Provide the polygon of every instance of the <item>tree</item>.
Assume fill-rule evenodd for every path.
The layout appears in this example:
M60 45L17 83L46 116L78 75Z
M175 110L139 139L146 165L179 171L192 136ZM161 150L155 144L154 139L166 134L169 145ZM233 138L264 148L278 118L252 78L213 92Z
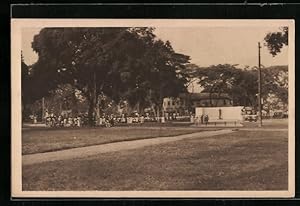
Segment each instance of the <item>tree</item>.
M23 55L21 51L21 80L22 96L22 104L25 104L26 100L23 98L28 97L26 88L26 84L28 84L29 76L29 68L25 62L24 61Z
M199 85L203 88L203 92L208 92L210 95L210 106L216 106L212 104L212 94L217 93L218 98L223 93L231 95L234 105L251 105L255 104L255 95L257 91L257 86L255 83L256 77L253 71L242 70L235 65L225 64L220 64L218 65L214 65L207 67L199 67L194 65L190 68L189 73L190 77L198 79Z
M138 60L135 64L136 68L127 73L124 73L123 79L127 79L127 90L122 97L126 99L131 106L136 107L139 112L141 112L141 108L151 107L157 117L164 115L159 111L162 111L162 102L164 97L170 97L177 96L179 93L187 91L185 85L187 81L186 76L183 72L186 64L189 60L189 57L185 55L176 53L171 46L170 42L164 42L158 39L150 38L144 41L144 46L140 53Z
M58 114L65 110L72 110L73 114L78 114L82 111L87 108L87 104L86 99L82 94L81 91L76 89L73 85L69 84L60 84L56 89L51 91L49 96L45 99L45 106L48 110Z
M281 27L280 29L281 31L276 32L272 32L268 33L264 39L266 43L265 45L266 45L272 55L275 56L280 52L283 47L288 45L288 27Z
M186 86L187 80L185 72L184 74L186 64L189 62L189 56L181 54L175 52L171 46L170 42L164 42L160 40L157 40L148 48L145 56L148 58L144 62L148 68L146 73L147 81L145 81L148 92L147 93L147 100L150 104L157 117L164 116L162 109L163 98L168 97L175 97L179 95L179 93L187 91Z
M288 66L270 66L272 67L263 68L262 71L263 84L262 91L263 94L262 97L264 101L263 107L269 114L270 110L287 110L288 100Z
M253 107L257 106L257 96L256 96L258 89L257 80L257 70L253 68L242 69L232 65L224 64L226 65L215 65L208 67L199 67L195 65L190 66L188 72L191 78L197 78L198 82L205 92L221 94L222 93L226 93L232 96L234 105L253 106ZM288 105L288 70L287 66L274 66L262 69L262 97L264 101L264 109L268 111L276 107L276 105Z
M128 46L128 41L132 41L133 37L127 28L50 28L40 30L42 31L35 37L32 45L33 49L38 53L39 59L34 68L34 74L39 80L44 79L45 82L43 86L46 90L41 93L46 94L50 90L57 87L57 85L69 83L74 85L77 89L83 92L89 104L89 123L92 124L93 115L95 114L98 96L102 93L115 99L119 97L118 92L124 87L119 80L120 69L126 60L126 55L120 56L120 51L124 51L124 47ZM47 75L48 81L43 78Z
M153 97L159 93L160 99L168 93L162 94L162 90L172 87L176 88L174 84L184 83L184 79L180 75L180 69L186 60L182 61L183 57L188 58L183 55L176 54L172 49L169 42L165 43L156 39L153 33L153 28L46 28L41 30L39 34L35 36L32 46L39 56L38 62L32 68L37 84L41 83L39 95L46 95L60 84L71 84L81 91L86 98L89 105L89 123L92 124L94 115L99 113L99 95L104 95L117 102L123 99L129 99L132 104L137 103L148 104ZM166 86L155 87L163 77L169 83L159 83ZM169 89L169 94L172 90L174 94L175 89ZM155 104L160 105L157 101Z
M31 100L30 87L29 89L27 85L29 85L31 80L30 77L29 66L24 62L24 58L22 52L21 53L21 88L22 92L21 96L22 108L22 119L24 120L25 117L28 116L29 112L27 106L30 102Z
M257 103L257 97L258 87L257 80L258 82L257 75L257 71L253 69L249 69L249 70L245 69L241 69L237 68L238 72L237 73L236 80L231 92L232 93L233 101L234 105L239 105L255 107Z

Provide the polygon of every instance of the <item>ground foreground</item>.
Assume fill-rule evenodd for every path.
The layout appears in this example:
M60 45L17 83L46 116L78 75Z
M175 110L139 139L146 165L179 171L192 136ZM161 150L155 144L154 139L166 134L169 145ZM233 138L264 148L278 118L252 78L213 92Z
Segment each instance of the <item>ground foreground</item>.
M287 131L238 131L234 133L210 137L186 139L162 144L135 149L108 153L70 160L63 160L23 166L22 170L23 190L287 190L288 184L288 138Z
M22 131L22 153L23 155L67 149L101 144L124 141L141 139L158 137L167 136L172 136L185 134L189 134L195 132L209 130L217 130L213 128L202 128L180 127L142 127L122 127L104 128L100 128L60 129L28 129Z

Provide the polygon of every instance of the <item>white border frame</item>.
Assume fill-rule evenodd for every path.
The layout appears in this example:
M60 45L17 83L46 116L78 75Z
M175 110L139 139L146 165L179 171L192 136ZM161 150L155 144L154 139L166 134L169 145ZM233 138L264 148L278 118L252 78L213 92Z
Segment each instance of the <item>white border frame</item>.
M199 198L264 198L278 197L283 198L294 197L295 193L295 23L293 19L285 20L263 20L259 19L251 20L207 20L185 19L104 19L11 19L11 104L11 135L11 163L12 167L11 182L11 191L12 197L73 197L88 198L92 197L107 198ZM225 27L250 27L267 26L278 26L287 25L289 28L289 45L288 49L289 66L289 115L288 164L288 191L22 191L22 166L21 143L21 60L21 29L28 27L32 28L53 27L146 27Z

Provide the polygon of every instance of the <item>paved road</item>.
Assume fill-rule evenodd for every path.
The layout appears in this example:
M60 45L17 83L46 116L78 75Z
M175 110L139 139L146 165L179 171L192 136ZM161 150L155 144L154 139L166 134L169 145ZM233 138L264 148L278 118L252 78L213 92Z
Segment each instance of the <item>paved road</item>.
M91 146L62 150L60 151L41 153L26 155L22 156L22 165L28 165L45 162L51 161L72 159L85 157L99 154L103 153L114 152L123 150L127 150L139 148L147 146L171 142L181 140L187 138L200 138L213 136L231 133L235 131L228 129L213 131L206 131L189 134L182 135L169 137L159 137L148 139L137 140L129 141L125 141L113 143Z

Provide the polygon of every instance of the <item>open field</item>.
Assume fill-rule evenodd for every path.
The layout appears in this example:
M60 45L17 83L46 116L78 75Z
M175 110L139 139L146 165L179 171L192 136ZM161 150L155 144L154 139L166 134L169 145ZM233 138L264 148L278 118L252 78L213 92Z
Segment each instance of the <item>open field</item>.
M189 124L177 123L158 124L156 123L148 123L143 126L134 124L127 127L121 126L122 127L104 128L59 128L25 128L22 132L22 155L53 151L101 144L124 141L160 137L169 136L173 136L192 133L201 131L214 130L218 130L225 127L217 128L219 127L190 127ZM282 129L288 128L287 119L275 119L271 120L263 120L263 128L273 129L271 128ZM254 130L257 128L257 123L253 122L245 122L243 128L250 128Z
M286 190L288 186L288 138L287 131L238 131L233 133L211 137L186 139L163 144L135 149L109 153L76 159L42 163L22 167L23 190Z
M263 119L262 125L263 123L263 128L270 128L283 129L287 129L288 127L288 119ZM248 128L252 128L254 129L258 127L258 122L244 122L244 127Z
M79 147L101 144L123 141L142 139L166 136L173 136L192 133L201 131L212 130L217 130L213 128L201 129L202 128L179 127L157 127L153 126L149 127L140 127L124 127L102 128L86 128L74 129L70 128L54 129L30 129L22 131L22 154L30 154L44 152L54 151Z

